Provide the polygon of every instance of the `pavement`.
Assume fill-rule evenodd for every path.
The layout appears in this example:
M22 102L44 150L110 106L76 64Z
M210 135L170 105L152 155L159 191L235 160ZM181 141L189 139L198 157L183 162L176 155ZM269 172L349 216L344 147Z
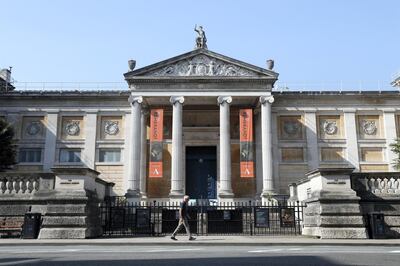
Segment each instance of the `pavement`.
M137 246L141 245L154 246L160 246L169 245L178 246L182 245L201 246L205 245L208 246L275 246L287 245L314 246L326 245L349 246L357 245L358 246L400 246L400 239L321 239L303 236L216 236L212 235L208 236L199 236L193 241L189 241L186 236L178 235L177 237L178 241L171 240L169 236L151 237L102 238L90 239L16 239L6 238L0 239L0 246L25 245L29 245L33 244L38 245L92 245L125 246Z

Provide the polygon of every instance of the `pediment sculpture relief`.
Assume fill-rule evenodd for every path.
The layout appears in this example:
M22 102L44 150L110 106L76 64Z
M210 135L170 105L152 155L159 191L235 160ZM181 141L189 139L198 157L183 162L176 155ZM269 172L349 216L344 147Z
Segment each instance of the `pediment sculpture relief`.
M197 55L189 59L183 60L178 62L150 72L145 75L147 76L225 76L254 77L258 76L257 73L235 65L204 55Z

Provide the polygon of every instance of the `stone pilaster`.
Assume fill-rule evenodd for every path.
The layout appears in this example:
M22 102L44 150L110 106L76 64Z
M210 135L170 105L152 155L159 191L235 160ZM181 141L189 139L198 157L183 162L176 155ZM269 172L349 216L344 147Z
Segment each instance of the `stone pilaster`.
M355 112L355 110L345 110L344 113L345 130L346 134L347 146L347 161L355 168L355 172L359 171L359 157L358 146L357 129L356 131L357 126Z
M82 161L85 165L87 167L93 169L95 169L95 164L96 142L96 135L97 115L97 111L93 112L88 112L85 117L85 142Z
M184 101L184 96L173 96L169 99L173 107L172 124L172 150L171 181L171 190L169 195L172 200L174 199L181 198L184 194L184 182L182 172L183 167L182 163L183 157L182 148L183 150L182 131L182 108Z
M308 168L309 170L313 170L319 167L319 158L318 143L316 115L315 111L309 111L311 112L306 111L305 114L306 137L307 139L307 154Z
M131 95L128 100L131 105L131 129L130 134L131 144L128 159L130 165L128 173L128 189L126 195L128 201L135 201L139 200L140 196L140 164L141 142L141 113L143 98L140 96L133 96Z
M231 176L231 163L230 128L230 103L232 102L232 98L229 96L220 96L217 100L220 107L220 157L219 161L220 169L220 186L218 192L218 196L223 199L230 199L234 196L232 191Z
M385 111L383 115L384 124L386 144L386 161L388 162L389 166L389 171L392 172L398 171L393 163L397 156L396 155L391 149L390 144L394 143L397 137L396 126L396 121L395 110L385 110Z
M142 109L141 118L141 153L140 162L141 160L140 167L140 191L142 198L147 198L146 180L147 172L147 163L146 165L147 159L147 128L148 110Z
M260 96L261 110L261 124L262 146L262 161L263 183L262 200L264 202L269 200L271 195L275 193L273 178L273 171L272 148L271 120L271 106L274 101L273 96Z
M56 155L56 148L57 134L58 116L58 112L49 112L47 113L46 124L46 128L45 145L43 153L44 153L43 166L44 171L49 172L52 166L53 168Z

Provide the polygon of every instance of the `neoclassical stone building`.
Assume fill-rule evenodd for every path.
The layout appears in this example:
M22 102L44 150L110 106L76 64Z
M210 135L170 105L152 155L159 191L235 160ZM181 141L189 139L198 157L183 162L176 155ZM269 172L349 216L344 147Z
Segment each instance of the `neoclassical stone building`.
M392 152L389 145L400 135L400 96L397 91L385 92L364 91L280 92L273 91L274 84L278 78L271 65L265 69L213 52L205 48L198 48L190 52L135 70L134 61L130 61L130 71L124 74L129 89L123 88L119 91L10 91L0 93L0 117L12 123L15 127L18 144L18 163L14 170L22 172L51 172L53 167L64 166L86 167L99 172L102 179L114 183L112 195L125 195L131 200L172 200L188 194L195 198L218 199L222 201L267 199L272 195L288 194L288 185L301 179L311 170L321 167L354 167L356 172L383 172L394 171L392 162L396 155Z

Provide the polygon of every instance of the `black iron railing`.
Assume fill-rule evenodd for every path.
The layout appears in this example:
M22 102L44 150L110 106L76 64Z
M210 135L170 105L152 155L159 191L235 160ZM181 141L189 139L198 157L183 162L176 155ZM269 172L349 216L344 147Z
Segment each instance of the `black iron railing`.
M199 204L189 206L189 224L191 232L198 235L297 235L301 234L301 229L303 218L303 210L305 206L301 203L297 202L288 202L286 201L267 204L252 202L228 203L211 204L207 203ZM125 236L146 235L161 236L171 234L178 224L179 218L179 203L161 202L129 203L121 200L107 202L101 205L102 224L104 236Z

